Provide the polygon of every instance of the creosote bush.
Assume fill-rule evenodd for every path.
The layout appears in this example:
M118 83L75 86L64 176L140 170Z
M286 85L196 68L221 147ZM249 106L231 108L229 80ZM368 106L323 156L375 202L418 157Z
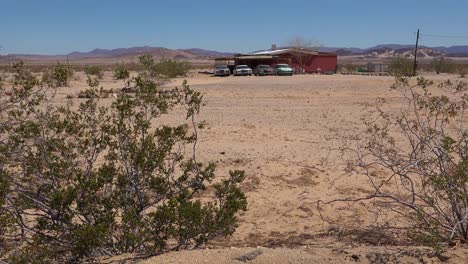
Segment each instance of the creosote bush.
M468 72L468 66L466 65L458 65L457 67L457 71L459 75L460 78L465 78Z
M102 67L98 65L92 65L90 66L86 66L84 69L84 71L86 75L90 75L94 76L98 79L102 79L104 75L104 73Z
M341 150L348 157L352 157L348 162L348 169L365 177L371 190L370 194L357 198L347 198L332 202L344 201L348 202L359 201L390 208L396 215L405 218L404 222L390 222L386 224L399 229L406 228L408 236L418 243L426 244L437 248L458 242L467 243L468 239L468 135L466 128L466 112L468 100L468 87L466 83L448 81L436 83L421 77L416 79L397 77L392 89L402 95L401 109L397 111L390 111L384 98L375 102L374 109L367 114L365 125L366 130L358 135L352 135Z
M87 79L86 81L88 85L90 88L94 88L98 87L100 82L99 81L99 77L92 77L89 75L87 75Z
M123 64L117 64L114 68L114 72L113 76L115 80L123 80L125 85L125 86L129 86L128 81L130 77L130 73L126 66Z
M139 61L142 66L143 64L144 70L143 74L150 77L169 78L173 78L186 75L190 69L190 65L186 62L180 62L173 60L162 60L156 63L153 58L150 54L146 54L139 57Z
M392 60L388 66L388 72L395 76L412 76L414 75L413 70L413 63L414 62L409 59L401 57L399 57L392 59Z
M203 129L203 123L197 123L196 118L203 104L203 96L184 82L181 88L163 89L152 80L139 76L130 80L137 89L131 96L121 92L109 107L100 106L99 97L90 97L75 107L71 102L59 107L53 100L57 79L50 83L40 82L18 64L15 69L13 86L1 89L0 126L0 258L16 263L52 263L76 262L87 258L125 253L158 254L173 250L196 248L217 237L230 235L236 230L238 212L247 209L246 197L239 187L245 177L243 171L231 171L228 177L215 182L215 163L202 164L198 161L195 152L199 130ZM174 126L166 125L158 119L175 108L184 109L186 122ZM89 91L99 92L93 86Z
M181 76L186 76L186 75L190 69L190 65L188 63L184 62L180 62L173 60L163 60L156 64L155 63L154 69L157 73L164 76L168 78L173 78Z
M452 73L454 70L454 66L451 60L447 59L443 57L439 57L441 58L434 58L431 64L432 69L437 73L435 74L446 73Z
M73 71L68 67L62 64L58 63L54 66L55 67L50 68L43 73L42 80L43 85L50 87L65 87L69 86L69 82L73 76ZM22 68L23 66L23 62L20 62L21 66Z

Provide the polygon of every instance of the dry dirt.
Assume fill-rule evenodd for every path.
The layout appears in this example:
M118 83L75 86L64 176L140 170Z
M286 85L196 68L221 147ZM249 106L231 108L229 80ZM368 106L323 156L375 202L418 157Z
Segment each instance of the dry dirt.
M202 133L198 153L200 160L218 162L217 174L224 178L231 169L244 169L248 178L243 186L248 198L248 211L242 214L237 232L230 238L216 241L209 245L210 249L172 253L143 261L143 263L241 263L232 259L262 245L264 253L251 263L343 263L359 261L364 263L385 263L393 261L392 256L397 256L401 262L419 263L419 257L407 256L398 248L380 246L376 248L360 245L359 241L335 236L345 228L363 228L372 222L372 214L359 204L353 206L342 205L317 209L317 201L343 197L364 195L367 191L365 179L357 175L344 173L345 162L332 149L340 145L340 134L357 132L363 128L361 118L365 113L364 104L374 103L377 97L385 97L397 107L398 95L389 89L394 77L338 75L308 75L288 77L233 77L221 78L202 75L192 75L187 78L190 85L205 94L206 105L202 111L200 118L207 121L208 127ZM60 88L58 97L65 101L66 94L75 94L86 86L82 75L70 88ZM448 253L450 263L462 262L467 259L467 247ZM380 237L365 233L359 237L368 239L369 243L378 245L387 243L399 237ZM106 88L120 88L122 83L112 80L109 72L102 84ZM379 262L371 257L376 252L385 255L386 249L391 253ZM457 77L452 75L434 75L428 77L440 80ZM328 219L335 220L335 225L322 220L320 213ZM170 85L180 85L183 79L176 79ZM177 118L177 112L166 118ZM425 258L430 263L440 260Z

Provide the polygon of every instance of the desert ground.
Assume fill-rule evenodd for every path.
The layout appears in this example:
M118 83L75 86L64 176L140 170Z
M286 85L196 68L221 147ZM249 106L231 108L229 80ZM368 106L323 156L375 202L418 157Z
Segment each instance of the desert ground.
M239 227L233 236L212 242L205 249L171 253L147 259L137 260L123 256L102 261L109 262L176 263L243 263L235 258L251 251L259 250L263 253L249 263L422 263L438 263L442 260L428 256L429 248L396 246L392 241L397 241L399 237L380 237L364 231L374 220L372 210L367 210L363 204L339 204L332 206L316 206L319 200L328 201L336 198L357 197L369 191L364 177L345 172L346 161L334 150L341 145L341 135L356 133L364 128L361 118L367 114L364 108L367 104L373 104L378 97L384 97L398 108L399 95L389 89L395 78L387 76L322 75L298 75L290 77L269 76L261 77L214 77L193 72L189 76L172 80L167 86L180 85L185 78L194 89L203 93L206 105L198 118L206 121L208 125L200 137L197 152L200 161L217 161L217 175L221 178L226 177L229 170L238 169L246 171L247 178L242 187L248 198L248 210L240 215ZM79 72L70 87L59 88L57 100L65 102L67 95L75 95L86 88L85 75ZM468 258L468 248L461 246L444 253L450 263L464 263ZM112 80L112 72L106 72L102 85L105 89L122 87L122 82ZM424 76L435 80L458 79L455 75L441 75ZM182 112L176 111L165 118L169 120L179 120ZM356 233L346 232L354 229ZM77 102L82 99L72 99Z

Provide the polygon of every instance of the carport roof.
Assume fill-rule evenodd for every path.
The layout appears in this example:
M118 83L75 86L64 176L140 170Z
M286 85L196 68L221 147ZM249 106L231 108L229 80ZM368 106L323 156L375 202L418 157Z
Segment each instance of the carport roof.
M267 50L259 51L251 53L253 55L278 55L292 52L305 53L310 54L314 54L314 55L319 53L318 51L312 48L296 47L288 47L286 48L281 48L273 50Z
M239 56L235 58L238 59L249 60L262 59L273 59L273 56L271 55L247 55L245 56Z

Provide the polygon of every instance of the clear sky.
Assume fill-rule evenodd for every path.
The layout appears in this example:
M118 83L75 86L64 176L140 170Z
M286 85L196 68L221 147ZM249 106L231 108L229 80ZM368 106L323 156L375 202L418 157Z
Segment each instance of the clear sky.
M468 36L468 0L316 0L160 0L132 0L0 0L0 54L17 53L56 54L65 54L74 51L87 51L97 48L115 48L137 46L161 46L171 48L200 48L233 52L246 52L268 48L274 43L281 45L296 36L319 40L323 45L331 47L357 47L364 48L379 44L413 44L417 27L425 34ZM439 38L422 36L421 44L432 46L468 45L468 38Z

